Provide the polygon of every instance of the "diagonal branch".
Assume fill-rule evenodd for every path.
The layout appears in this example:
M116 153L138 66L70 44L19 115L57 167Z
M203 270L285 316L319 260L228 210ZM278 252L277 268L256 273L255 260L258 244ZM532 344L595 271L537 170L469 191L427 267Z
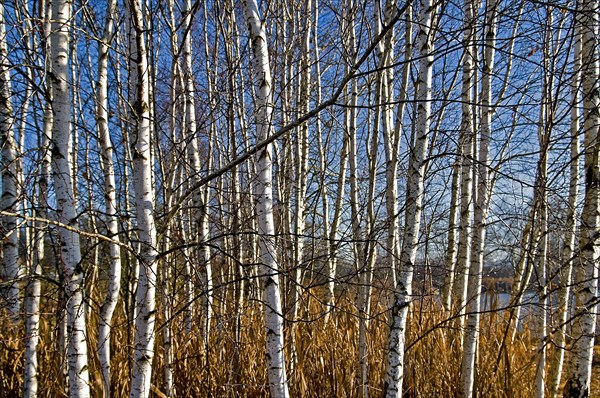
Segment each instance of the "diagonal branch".
M343 92L346 86L355 76L360 67L362 66L377 47L379 43L400 19L410 4L412 0L408 0L402 7L398 7L396 15L391 19L390 23L384 26L381 31L374 39L362 55L346 74L340 83L336 91L332 94L330 98L315 107L307 113L286 125L264 140L259 142L253 147L249 149L224 166L202 178L186 190L175 203L172 209L163 216L163 220L162 230L159 235L159 241L167 227L180 209L184 202L188 200L193 193L211 181L225 174L230 170L244 162L290 131L316 116L325 109L336 104L337 100Z

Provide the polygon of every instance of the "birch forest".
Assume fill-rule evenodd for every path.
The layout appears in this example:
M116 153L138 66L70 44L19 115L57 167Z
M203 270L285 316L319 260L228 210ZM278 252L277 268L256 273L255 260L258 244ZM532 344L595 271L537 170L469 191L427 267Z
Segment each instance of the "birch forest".
M600 0L0 0L0 397L277 397L494 397L600 398L599 270L600 266Z

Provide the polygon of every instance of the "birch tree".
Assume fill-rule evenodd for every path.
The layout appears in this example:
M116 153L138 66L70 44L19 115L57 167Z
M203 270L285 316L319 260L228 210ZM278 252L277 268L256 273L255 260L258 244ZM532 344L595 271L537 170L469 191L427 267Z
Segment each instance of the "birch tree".
M590 388L593 351L596 323L598 279L598 270L597 265L599 256L598 235L600 212L600 146L598 132L600 121L600 103L598 83L598 17L599 5L597 0L582 0L578 5L575 15L576 26L582 31L581 67L583 108L585 191L581 221L578 256L575 265L575 278L574 293L576 301L575 310L575 321L573 327L573 345L571 353L571 364L568 369L564 396L581 398L590 396L591 392Z
M18 204L17 191L17 169L16 146L14 131L15 121L13 115L11 84L6 36L5 15L5 9L4 4L0 4L0 134L2 191L0 201L0 209L5 212L16 213ZM4 234L2 241L2 295L9 312L16 318L20 310L19 286L18 241L17 218L13 216L2 216L1 221Z
M474 95L475 68L474 61L476 53L475 38L477 15L476 1L466 0L464 6L463 48L464 52L463 58L461 103L462 115L459 140L460 176L460 218L458 230L458 243L455 286L456 310L460 315L466 312L469 272L471 261L472 226L473 188L474 150L473 146L475 131L475 116L473 111ZM460 326L464 325L465 317L460 317ZM462 342L462 332L460 332Z
M273 203L272 192L272 171L271 146L267 145L264 149L257 153L256 214L258 221L259 247L259 258L260 272L263 279L263 303L266 328L266 340L267 372L271 396L277 398L289 396L283 349L283 322L279 281L279 273L274 238ZM256 127L256 135L259 142L268 138L272 132L271 120L273 111L272 98L272 87L267 40L265 30L257 4L255 0L246 0L244 4L244 13L249 32L254 60L254 67L256 91L255 111Z
M485 254L486 225L491 193L489 150L492 130L492 79L494 71L497 10L498 0L487 0L485 14L485 43L482 60L483 64L481 98L481 129L479 141L479 152L477 156L477 165L475 169L477 177L474 192L475 201L474 206L474 226L472 260L467 289L468 305L468 316L466 324L465 339L461 368L462 388L465 397L472 397L474 393L475 367L478 340L479 336L482 282L482 277ZM475 11L475 3L469 2L471 16Z
M147 57L144 21L142 13L142 4L137 0L132 0L129 5L132 22L135 33L136 52L134 52L137 82L135 82L136 98L133 108L133 115L136 126L133 142L131 142L133 155L133 181L135 193L135 202L137 226L140 243L140 268L136 299L137 316L135 322L134 352L131 391L130 398L144 398L149 396L152 371L152 359L154 355L156 292L156 282L157 272L156 259L157 251L156 247L157 239L154 215L154 188L152 184L151 141L151 135L149 99L149 74Z
M535 393L537 398L545 397L546 381L547 322L549 305L548 288L548 254L549 250L548 223L549 210L548 205L548 160L553 122L554 84L554 42L552 10L549 6L546 10L547 16L547 26L544 32L543 59L544 71L542 86L542 100L538 125L538 141L540 148L540 158L538 162L538 178L535 189L539 191L540 203L540 239L538 251L535 255L535 261L538 291L539 308L537 312L539 340L537 352L537 363L535 383Z
M308 121L297 128L297 137L294 148L295 154L295 163L296 174L294 190L296 195L293 249L293 288L291 316L292 321L297 319L300 308L299 304L302 300L302 285L305 230L306 222L306 199L308 174L309 130ZM304 13L307 17L306 22L303 27L301 47L302 45L302 53L299 65L299 85L297 105L301 113L308 113L310 106L310 93L312 88L310 63L310 44L312 32L312 0L305 0L303 5ZM295 328L296 323L292 323L290 341L293 352L295 353ZM292 361L296 361L294 355Z
M183 12L183 35L182 45L183 65L182 65L184 89L185 113L185 135L187 142L187 150L190 161L191 169L191 175L193 180L197 179L197 176L203 169L201 164L198 146L195 93L192 65L193 56L191 43L192 43L191 26L193 9L191 0L185 0ZM204 214L207 210L206 196L202 190L198 190L194 195L193 202L193 211L192 218L194 222L193 228L197 231L198 237L201 242L205 242L209 239L208 232L208 222ZM186 301L190 307L188 310L190 314L193 313L192 288L192 279L190 273L186 287ZM206 267L205 273L211 279L211 274L209 258L210 255L205 253L206 249L202 249L203 259L202 267ZM205 315L210 319L210 314ZM210 312L210 307L206 309Z
M210 247L205 244L201 250L203 265L201 273L202 288L206 290L206 294L203 296L201 304L204 318L203 319L205 345L207 350L211 326L213 299L213 274L212 265L210 261L211 255ZM207 8L205 4L203 8L204 16L204 49L206 77L208 92L208 104L214 105L213 90L213 81L214 77L210 70L208 30L206 25L207 15ZM210 198L210 191L208 185L201 189L202 194L201 203L203 204L202 221L200 232L200 238L204 243L208 240L210 231L209 226L209 220L208 205ZM211 118L209 134L208 162L206 166L207 172L212 166L212 142L216 134L214 131L216 127L214 122L214 118Z
M318 148L320 178L319 193L322 203L322 219L323 237L326 241L326 256L324 269L327 277L327 288L325 293L324 304L326 309L325 324L329 322L331 311L333 307L335 299L335 285L336 271L334 251L334 242L330 239L331 235L329 191L327 188L327 168L328 162L326 150L324 146L325 140L323 134L323 123L320 115L316 115L316 137ZM315 60L314 65L314 83L316 95L316 102L320 104L322 97L322 91L321 70L319 40L318 30L319 26L319 11L318 0L314 0L314 22L313 27L314 49L314 56ZM340 175L345 174L346 160L344 159L340 165Z
M16 179L17 183L18 203L18 213L23 216L25 215L29 206L33 203L32 198L28 197L28 190L26 189L25 166L24 156L26 152L26 131L28 124L28 120L32 113L32 108L34 84L25 84L24 97L19 110L15 124L15 128L17 133L16 143L17 147L17 174ZM24 51L29 54L33 53L33 48L39 48L39 39L34 30L34 25L31 16L36 10L33 6L31 11L29 10L30 4L15 4L15 13L18 20L22 22L21 27L24 46ZM21 253L22 262L19 266L19 277L26 276L30 269L31 271L32 253L26 248L31 241L33 231L31 223L23 222L18 229L19 252ZM39 63L39 57L36 57L32 64L26 66L24 74L29 82L33 81L36 67Z
M325 298L325 303L327 307L326 323L329 322L331 313L335 308L335 295L336 277L338 261L339 235L338 237L343 210L346 184L349 164L350 148L351 143L350 135L345 132L342 135L342 146L340 151L336 186L336 193L331 224L327 223L329 227L327 247L328 288ZM354 16L353 12L348 5L351 2L345 2L343 9L344 11L341 23L341 30L349 33L344 35L344 47L346 50L344 53L344 67L347 74L351 69L356 57L355 51ZM349 105L351 100L351 93L356 90L356 82L352 81L349 87L344 87L344 92L347 101ZM350 114L351 107L346 107L344 115L344 119L345 127L349 129L352 118ZM326 152L324 147L321 154L324 158ZM321 82L319 78L318 83L320 87ZM322 185L326 188L326 183Z
M40 327L40 311L42 263L45 259L45 249L46 223L37 220L33 241L35 248L28 275L28 279L25 291L25 357L23 391L23 398L36 397L38 392L38 369L39 365L38 356L38 348L40 337L39 331ZM42 133L39 139L40 155L40 167L36 187L36 196L33 201L38 205L35 215L42 219L47 219L48 210L48 187L51 176L51 139L53 127L53 117L52 106L51 102L44 102L43 107L43 122ZM40 41L42 52L47 58L51 58L50 48L51 6L50 2L42 1L40 5L39 14L42 26ZM48 97L52 99L51 79L48 79L45 87ZM43 60L43 68L46 73L50 70L51 65Z
M65 225L77 226L77 211L74 193L71 158L72 146L70 125L72 118L71 97L70 99L71 83L69 72L69 52L71 13L71 3L64 0L52 0L52 31L51 35L52 73L52 100L53 124L52 139L53 143L52 162L52 169L59 221ZM67 355L68 359L69 393L71 397L86 397L90 396L89 373L86 340L86 323L83 302L83 288L84 284L79 237L77 233L60 227L59 236L61 243L61 265L64 276L64 294L67 299L68 349Z
M570 170L569 192L565 226L566 235L562 250L563 263L559 271L559 296L557 306L556 334L554 338L554 344L556 348L552 365L549 372L549 393L552 398L558 398L562 377L565 352L566 336L571 296L571 290L572 274L576 250L577 224L576 220L579 191L580 168L579 164L580 148L580 126L581 114L580 110L581 102L580 86L581 78L581 36L580 32L581 26L576 24L574 31L575 36L573 50L573 75L571 79L570 140L570 154L571 160L569 164Z
M98 355L102 371L103 391L105 397L110 397L111 376L110 365L111 322L119 297L121 277L121 259L120 254L116 194L116 181L113 160L113 147L108 126L108 86L107 75L109 50L114 30L114 14L116 6L116 0L111 0L108 5L103 37L99 43L99 53L96 113L99 142L102 150L102 163L104 175L107 236L114 240L114 243L109 243L109 251L110 255L108 275L108 290L103 304L100 310L98 337Z
M326 321L330 320L329 314L335 309L335 294L337 263L338 239L338 232L343 210L344 197L348 164L349 149L350 141L348 134L343 134L342 148L340 153L338 174L337 175L336 194L332 220L329 230L327 249L328 287L327 293L325 298L325 302L328 308L328 313Z
M452 166L451 190L451 194L449 206L447 248L445 262L445 269L446 275L442 289L442 304L446 311L451 311L453 299L452 295L454 290L455 276L455 270L457 258L457 243L456 238L457 232L460 186L460 164L458 156Z
M417 249L422 209L424 178L424 173L426 162L425 157L428 151L431 103L433 52L433 40L435 33L431 28L435 10L435 5L429 0L420 0L419 5L419 29L417 35L418 50L420 59L418 71L416 92L417 110L414 142L409 161L404 232L403 242L400 257L400 275L394 290L394 302L390 313L391 323L387 345L386 358L387 366L384 390L386 397L401 397L404 367L404 353L406 337L406 325L412 292L412 282Z

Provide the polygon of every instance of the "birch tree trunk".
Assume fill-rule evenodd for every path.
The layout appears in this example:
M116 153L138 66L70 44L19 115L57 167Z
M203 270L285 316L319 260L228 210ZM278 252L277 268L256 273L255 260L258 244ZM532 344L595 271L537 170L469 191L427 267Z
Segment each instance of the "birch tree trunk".
M263 303L265 315L266 333L267 372L271 396L275 398L282 398L289 397L289 393L285 368L281 295L279 284L279 270L274 239L273 200L272 193L272 172L271 145L257 153L256 211L258 220L259 248L260 253L259 260L263 282ZM272 96L272 87L268 48L267 43L265 29L255 0L245 0L244 5L244 13L249 31L254 59L254 67L256 91L255 114L257 131L256 136L259 142L269 137L272 129L271 120L273 111Z
M203 265L201 269L201 286L206 292L202 299L201 304L203 315L202 321L205 347L208 354L208 345L211 327L211 322L213 314L213 272L212 265L210 261L211 256L210 245L204 244L201 250ZM214 104L213 94L213 76L210 72L209 44L207 22L207 8L205 4L203 8L204 14L204 39L205 43L204 48L207 88L208 86L208 104ZM202 188L202 202L203 206L202 217L202 223L200 227L200 238L202 242L207 242L210 236L208 206L210 198L210 192L208 184ZM209 140L208 157L208 162L206 166L207 172L212 168L212 143L215 135L216 123L211 115L208 142Z
M434 31L431 29L435 6L431 0L419 0L419 28L417 36L420 57L416 91L417 109L416 113L414 145L410 154L406 199L405 222L403 243L400 256L400 276L394 292L394 302L390 313L391 321L386 353L387 368L384 389L385 397L401 397L404 367L404 353L406 337L406 325L412 292L412 282L417 249L422 209L424 177L429 140L429 130L431 106L433 51L433 45Z
M534 191L533 203L530 209L526 225L524 226L519 247L519 259L515 269L514 281L511 290L511 295L509 307L509 313L508 336L510 343L514 342L519 326L521 315L524 292L528 287L533 269L533 257L531 254L537 250L537 246L539 242L539 230L535 224L536 219L539 215L538 206L537 191Z
M362 212L358 197L359 193L357 139L357 115L358 93L358 83L355 78L350 84L349 101L345 112L345 128L348 136L349 154L350 212L353 244L354 260L359 282L357 301L359 335L358 347L359 351L359 362L361 389L363 395L366 388L366 383L365 379L367 362L366 355L366 313L367 307L365 291L365 281L368 273L366 255L366 234L362 227ZM355 16L356 10L354 1L350 0L343 4L345 25L344 29L347 33L346 50L350 58L349 64L353 64L356 60L357 49L355 27ZM376 147L379 127L379 119L380 113L377 109L372 136L372 145ZM378 104L380 99L380 91L375 94L375 100ZM364 146L369 147L369 137L367 137ZM372 151L372 147L365 152ZM377 88L382 88L380 83Z
M474 192L475 201L474 212L474 227L472 257L472 261L467 290L468 304L468 313L461 370L462 388L465 397L470 398L474 395L475 368L479 338L482 283L482 276L485 254L486 221L489 208L492 187L489 176L490 163L489 158L489 149L492 127L492 80L494 69L496 26L498 0L486 0L486 23L485 44L483 55L482 87L481 98L481 129L476 167L477 182ZM474 2L469 2L468 7L472 7L472 14L476 11Z
M228 204L230 216L228 221L230 234L229 245L231 254L229 264L233 279L233 308L235 320L233 326L234 345L231 370L232 383L237 386L242 386L241 378L242 372L240 357L242 333L242 309L244 305L244 295L246 282L244 276L244 249L241 243L242 212L240 183L241 177L241 167L233 167L230 172ZM236 129L236 116L241 120L246 117L238 108L238 93L242 99L244 94L238 92L237 73L230 73L227 79L228 88L227 111L227 136L229 140L229 154L234 161L237 157L239 148L238 137ZM235 6L233 0L229 0L225 7L225 15L226 27L223 32L227 67L230 70L234 70L239 59L238 49L239 44L235 12Z
M27 82L24 92L24 98L21 104L19 112L15 113L17 134L16 143L17 147L16 154L17 154L16 165L17 177L16 175L18 202L18 213L24 216L27 214L28 206L33 206L35 199L35 191L30 198L26 185L25 166L26 162L24 161L26 151L25 136L30 117L34 113L30 112L34 85ZM32 266L33 254L29 248L32 241L33 225L24 221L18 229L18 235L17 239L20 255L22 262L19 266L19 278L27 275L30 271ZM15 5L15 12L19 20L23 20L24 30L22 38L25 53L30 54L34 53L33 49L40 49L39 40L34 31L32 18L27 17L34 14L28 10L30 6L27 2ZM25 67L25 74L26 78L29 82L33 81L35 71L40 63L36 62ZM36 8L32 7L34 12ZM35 60L39 61L40 57Z
M442 305L446 311L451 311L453 302L452 295L454 290L455 276L455 271L457 259L457 243L456 239L457 231L459 202L460 186L460 170L461 172L459 157L457 157L453 164L452 171L450 205L448 220L448 235L447 250L445 260L445 269L446 275L442 289Z
M593 352L597 316L598 264L599 254L598 229L600 225L600 145L598 133L600 122L600 103L598 81L598 9L599 5L597 0L581 0L580 7L575 14L577 26L581 28L582 36L582 78L584 125L584 142L585 192L583 209L581 217L581 228L579 244L579 260L576 267L574 293L576 300L575 314L576 318L573 327L573 345L564 393L565 397L581 398L590 396L590 388Z
M38 352L40 320L40 305L42 266L45 260L45 246L46 224L38 220L35 224L35 233L33 239L35 249L33 255L31 266L28 272L28 279L26 287L25 304L25 358L23 388L23 398L37 398L38 390ZM36 216L43 220L47 218L47 206L48 184L51 172L50 168L51 160L50 142L52 131L52 113L48 105L45 112L42 138L39 146L41 150L41 165L37 185L37 209Z
M149 396L152 371L152 361L154 354L157 268L156 263L156 246L157 240L154 216L154 189L152 182L150 108L149 101L149 76L141 1L134 0L129 3L133 27L135 31L136 47L135 57L137 72L137 80L136 85L137 95L133 114L136 125L134 137L132 141L133 163L133 173L137 226L140 243L140 268L136 299L137 316L135 322L134 352L132 377L131 398L145 398Z
M338 233L342 213L347 171L350 140L348 134L343 134L343 139L342 148L340 154L339 165L339 169L337 177L336 198L334 206L334 213L330 225L327 248L328 250L327 256L328 266L328 286L326 298L325 300L328 308L326 323L329 322L331 313L335 308L335 290L337 267Z
M77 227L77 212L74 192L71 159L72 146L70 125L72 117L70 92L71 84L69 73L69 52L71 13L71 2L64 0L52 0L52 24L51 43L52 65L52 108L54 119L52 137L53 145L52 166L59 221L67 225ZM59 236L61 243L61 265L64 277L64 292L67 303L68 340L67 344L69 391L71 397L90 397L85 313L83 303L83 294L84 278L81 263L80 243L78 234L60 227Z
M177 24L174 11L175 6L174 1L170 0L167 5L169 22L171 53L172 57L170 72L171 85L169 91L169 136L172 147L170 153L164 153L157 144L158 164L163 180L163 187L164 209L170 209L182 184L183 165L189 166L189 163L179 162L175 160L178 155L185 153L185 140L177 133L185 128L185 124L179 120L185 118L185 100L180 98L183 84L180 68L180 58L175 56L179 51ZM163 322L167 322L162 328L164 393L166 397L172 397L175 393L173 383L174 378L173 371L173 323L169 321L172 317L174 304L176 297L175 281L172 277L172 265L177 263L177 257L176 253L171 253L156 262L159 270L160 306ZM184 211L176 220L165 227L159 243L163 252L171 251L176 244L174 241L179 234L184 246L182 251L183 261L183 271L181 275L183 282L183 307L184 329L187 334L191 328L191 284L190 249L185 246L185 239L191 235L188 211ZM183 148L179 148L178 143L182 143Z
M538 305L537 316L539 341L537 351L537 362L535 382L535 398L541 398L545 397L546 381L547 321L549 304L547 280L548 234L548 153L550 149L550 143L553 121L553 82L554 78L551 59L553 51L552 10L549 6L546 10L547 16L547 25L544 32L543 57L544 72L542 86L542 98L538 131L538 141L540 149L540 158L538 162L538 180L534 189L538 190L540 216L539 220L540 240L535 259L536 274L538 295Z
M398 125L394 128L392 115L393 91L393 69L392 65L394 40L394 31L392 27L379 44L377 50L379 71L377 75L375 98L376 106L370 148L367 152L369 160L369 188L367 200L367 220L365 226L364 238L360 237L360 225L356 229L354 239L358 242L364 239L364 245L357 245L358 254L357 258L360 284L357 303L359 328L359 369L360 393L362 397L368 397L368 362L367 331L370 315L370 303L373 269L376 261L375 232L376 234L375 189L377 182L379 134L381 125L385 145L386 165L386 205L388 225L386 242L388 267L394 284L396 283L396 264L399 252L398 231L397 185L398 152L408 77L407 73L409 62L406 63L403 71L400 92L401 99L396 120ZM386 1L384 5L378 4L376 13L377 25L377 33L381 35L382 23L388 26L395 15L396 1ZM410 58L412 30L409 20L406 25L405 36L406 56ZM358 209L354 205L352 219L359 223ZM356 107L356 96L353 96L352 107ZM350 31L354 42L354 26ZM353 81L354 93L357 91Z
M365 262L364 253L364 237L361 230L362 212L359 208L358 191L359 191L358 180L357 125L358 83L355 78L350 84L349 100L347 108L345 110L345 125L346 133L349 138L349 175L350 193L349 197L351 222L354 256L354 262L360 269ZM355 31L355 4L353 0L349 0L344 3L347 25L346 30L348 35L347 50L351 58L351 64L355 62L357 53ZM365 145L368 147L368 140Z
M537 319L538 327L537 329L539 341L537 349L537 353L535 385L535 398L542 398L545 396L546 382L547 323L548 318L547 314L549 303L547 283L548 234L548 217L546 183L546 177L547 171L543 170L544 175L543 184L538 188L544 191L541 205L540 234L541 234L539 247L536 256L535 266L537 271L537 278L539 307L537 311ZM547 157L545 154L540 161L540 168L547 168Z
M193 56L192 51L191 23L193 10L191 0L185 0L183 12L183 23L182 27L184 36L182 46L183 44L183 75L185 110L185 137L188 156L190 160L192 181L198 180L202 169L198 145L196 110L194 80L192 65ZM198 190L194 193L193 200L192 220L193 219L192 231L198 235L200 242L206 242L209 238L207 229L208 225L204 214L207 210L207 205L204 190ZM186 301L190 307L186 310L190 317L193 313L193 307L192 293L193 291L191 273L186 282L186 290L187 294ZM203 245L201 249L202 253L202 267L205 268L205 273L211 277L210 266L210 257L205 252L207 246ZM210 319L210 315L207 312L206 316ZM210 308L206 308L205 311L210 311Z
M329 322L331 313L335 310L336 301L335 290L337 269L338 233L342 216L343 210L346 183L351 143L350 134L344 132L342 135L342 147L340 152L336 188L336 193L332 219L330 223L327 248L328 287L325 299L328 310L325 321L326 325ZM344 38L347 55L344 60L344 67L347 74L355 60L353 15L349 14L348 7L344 6L344 18L342 18L342 30L350 32L350 37ZM356 82L353 82L344 88L345 97L350 98L352 91L356 91ZM348 119L351 107L345 108L345 118ZM345 120L346 126L350 123ZM317 83L320 85L320 78ZM347 102L350 104L351 99Z
M134 205L132 201L131 188L130 184L132 179L133 157L132 139L134 135L133 131L136 127L132 109L137 97L137 92L135 85L138 79L136 60L137 47L135 31L131 19L131 7L125 7L124 30L125 35L123 39L127 58L128 81L124 82L121 76L121 68L116 68L115 74L119 96L118 108L123 110L120 120L122 134L125 165L123 169L123 184L124 210L126 214L132 214ZM127 217L125 226L126 236L133 249L132 255L126 252L123 260L127 270L127 292L124 299L131 331L133 331L138 309L136 305L136 296L139 279L139 271L140 267L138 254L140 249L140 241L134 238L135 232L131 217ZM131 333L129 333L130 340L131 342Z
M326 252L324 272L327 279L327 287L324 299L324 304L326 309L325 324L329 322L332 307L335 300L335 282L336 274L334 258L334 247L333 243L330 239L331 224L330 223L330 209L329 192L327 188L327 168L328 160L322 128L323 127L320 115L316 115L316 137L318 149L320 178L319 193L322 203L322 219L323 237L326 243ZM314 22L313 27L315 79L314 80L316 97L315 99L317 103L321 103L322 91L320 53L318 32L319 24L319 0L314 0ZM344 161L344 168L340 167L340 172L345 169L345 159Z
M107 79L109 48L112 39L114 28L113 16L116 6L116 0L111 0L108 5L103 37L99 43L98 58L98 73L96 113L99 142L101 147L101 162L104 175L106 223L107 236L116 241L115 243L109 243L109 255L108 286L105 299L100 310L98 332L98 355L101 368L104 398L110 397L111 375L110 355L111 325L112 317L119 298L121 277L121 262L118 231L117 204L116 199L116 181L113 160L113 148L108 125L108 83Z
M399 253L398 218L399 214L398 205L398 171L400 142L402 133L404 113L407 96L408 84L412 53L412 6L409 5L406 12L406 18L404 34L404 45L405 49L404 58L405 63L401 75L400 86L396 116L395 125L384 128L384 138L386 161L386 189L387 235L386 247L388 260L388 266L395 286L397 278ZM385 40L385 49L391 48L393 35L388 35ZM387 68L392 61L393 53L385 54L385 62ZM386 8L387 16L386 22L390 19L389 9L396 5L391 0ZM386 123L392 123L385 116ZM391 82L387 81L386 85L391 86ZM395 99L390 97L387 101L392 101Z
M291 302L291 321L297 320L302 298L302 279L304 267L303 263L304 251L304 237L306 222L306 199L308 175L309 129L308 121L297 128L297 139L294 146L296 165L295 164L296 174L294 188L296 199L295 218L293 234L293 259L294 257L292 286L293 292ZM311 78L310 59L310 43L312 31L312 0L304 0L304 15L307 17L302 27L304 31L302 37L302 53L300 61L298 100L297 104L301 114L308 113L310 106ZM290 345L292 349L290 374L296 366L297 356L295 338L297 324L293 321L290 328Z
M12 213L16 213L18 207L17 190L17 168L16 145L14 134L15 120L13 116L11 81L10 75L6 36L5 15L4 2L0 6L0 131L1 161L0 165L2 182L2 192L0 200L0 210ZM17 321L20 308L19 288L18 241L17 218L13 216L2 216L0 220L3 229L2 250L2 288L0 292L5 303L1 306L7 308L13 319Z
M575 26L575 34L573 64L573 74L571 82L571 93L570 128L571 132L570 151L570 182L565 227L566 235L562 251L563 262L559 271L559 295L557 307L556 334L554 340L555 352L551 367L549 371L549 395L553 398L558 398L562 378L566 339L566 333L570 306L572 273L576 251L576 243L577 225L576 220L579 191L579 179L580 169L579 165L580 147L580 116L581 97L580 93L581 73L581 26Z
M35 225L35 231L33 242L35 247L32 260L28 274L25 296L25 358L23 384L23 398L35 398L38 394L38 346L40 338L39 332L40 324L40 305L42 264L45 259L45 245L46 227L45 223L38 221ZM37 180L36 215L43 219L47 218L47 204L48 188L51 172L51 154L50 145L53 126L53 116L50 102L45 102L43 110L43 130L39 142L41 163ZM39 10L42 29L40 44L43 54L51 58L49 42L50 28L50 15L48 6L45 1L41 1ZM52 94L51 86L51 78L46 83L46 90L50 99ZM44 61L43 66L46 71L51 67Z
M463 61L462 88L461 98L462 112L461 127L459 141L459 151L461 175L460 223L458 230L459 234L455 282L456 310L458 314L465 314L467 302L469 272L471 264L472 224L473 190L474 148L475 123L473 109L474 72L475 68L474 59L476 50L474 45L477 15L477 7L474 0L465 0L464 4L463 37L462 43L464 52ZM459 317L459 336L463 337L462 327L465 323L465 317Z

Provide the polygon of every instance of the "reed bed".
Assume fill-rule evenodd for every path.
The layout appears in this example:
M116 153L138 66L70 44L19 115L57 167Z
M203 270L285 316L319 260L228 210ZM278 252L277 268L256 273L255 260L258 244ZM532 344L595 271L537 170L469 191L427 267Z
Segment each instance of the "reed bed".
M174 359L172 365L176 395L182 397L268 397L264 352L262 304L255 299L244 303L237 314L232 311L235 306L228 304L220 306L222 313L217 313L212 322L212 330L207 341L195 328L186 334L182 317L176 317L168 324L173 333ZM317 292L306 292L299 322L288 325L287 338L292 330L295 334L296 366L289 375L291 395L299 397L358 397L361 390L358 354L359 324L354 297L348 293L338 299L337 308L327 318ZM426 297L411 305L408 331L405 376L405 397L460 397L460 343L457 322L449 318L435 300ZM536 342L527 322L513 345L506 344L506 315L501 310L482 313L476 384L480 396L516 398L533 396L533 383L535 372ZM41 397L66 397L64 356L57 350L57 314L55 302L44 299L40 333L39 358L39 389ZM24 326L10 322L7 317L0 326L0 397L19 396L22 385L24 346ZM382 292L375 292L373 303L366 326L369 395L373 397L381 396L385 371L385 348L387 332L387 317ZM115 314L112 344L112 394L116 397L127 397L131 378L133 328L126 320L124 308L120 306ZM97 315L92 311L89 321L88 342L92 396L101 397L101 378L95 349L96 344ZM162 336L159 329L156 340L156 352L153 365L152 397L164 397L164 370L166 366ZM157 326L164 323L159 317Z

